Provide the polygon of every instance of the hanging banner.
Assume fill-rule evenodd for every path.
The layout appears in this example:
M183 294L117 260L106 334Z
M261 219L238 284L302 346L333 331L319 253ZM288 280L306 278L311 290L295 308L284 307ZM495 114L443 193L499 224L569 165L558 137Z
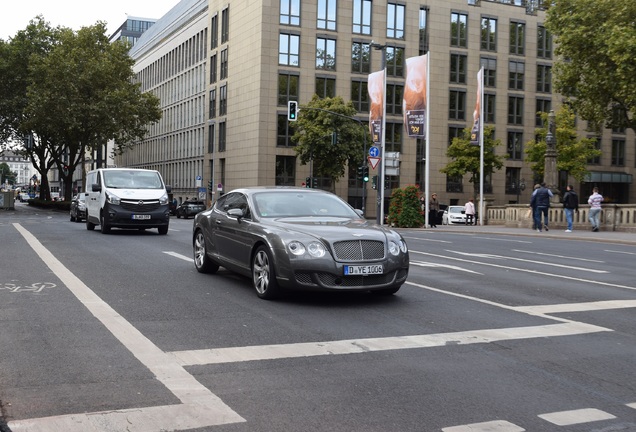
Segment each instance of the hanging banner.
M382 135L382 121L383 111L384 89L384 70L370 74L368 77L368 90L370 102L369 127L373 143L380 143Z
M470 145L480 145L480 133L482 113L482 104L483 82L483 66L479 71L477 75L477 94L475 110L473 114L474 122L471 132Z
M409 137L417 137L422 138L426 137L426 105L427 97L426 92L428 76L427 75L428 67L427 69L428 55L417 56L406 59L406 75L403 99L404 124Z

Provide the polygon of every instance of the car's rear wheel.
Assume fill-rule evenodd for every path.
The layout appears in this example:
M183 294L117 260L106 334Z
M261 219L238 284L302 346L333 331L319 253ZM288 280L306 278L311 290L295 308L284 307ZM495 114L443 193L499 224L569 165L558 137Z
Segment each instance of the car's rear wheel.
M281 291L276 279L274 264L270 251L266 246L259 246L254 255L252 262L252 275L253 285L259 298L268 300L273 299L279 296Z
M202 231L198 230L195 235L193 246L194 260L195 267L199 273L214 273L219 270L219 265L213 262L208 256L206 251L205 240L204 236Z

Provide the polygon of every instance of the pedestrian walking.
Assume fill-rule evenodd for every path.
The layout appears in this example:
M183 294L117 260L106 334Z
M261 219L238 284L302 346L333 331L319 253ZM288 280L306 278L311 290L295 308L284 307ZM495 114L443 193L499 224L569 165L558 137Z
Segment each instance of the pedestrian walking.
M537 232L542 232L542 227L547 231L549 231L548 223L549 221L549 216L550 200L553 196L553 193L546 186L545 182L541 183L539 188L534 191L531 200L531 207L535 208L534 219ZM543 214L543 227L542 224L541 217Z
M530 206L530 216L532 220L532 230L536 230L536 203L534 199L531 199ZM542 186L539 184L535 184L534 188L533 189L533 193L532 197L534 197L534 193Z
M466 226L467 225L471 225L476 224L475 217L475 207L472 197L465 205Z
M591 224L593 233L599 231L600 224L601 204L604 200L603 196L599 192L598 187L593 187L593 193L588 200L588 204L590 205L589 220Z
M438 198L436 193L433 193L429 201L429 223L431 228L436 227L437 217L438 213L440 209Z
M573 189L572 185L567 185L565 194L563 200L564 211L566 216L567 228L564 232L570 233L573 229L573 216L575 211L578 212L578 207L579 201L578 197L576 193Z

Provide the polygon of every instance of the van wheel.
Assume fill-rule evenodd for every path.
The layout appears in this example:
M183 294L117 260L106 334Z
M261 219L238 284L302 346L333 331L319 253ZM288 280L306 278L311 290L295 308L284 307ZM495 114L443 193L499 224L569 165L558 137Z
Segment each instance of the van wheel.
M95 224L91 223L88 219L88 215L86 221L86 226L87 230L92 231L94 230L95 226Z
M158 231L160 235L166 235L168 232L169 227L167 226L160 226L162 227L158 227Z
M111 230L111 227L105 221L105 219L102 212L101 214L100 212L100 229L102 234L109 234Z

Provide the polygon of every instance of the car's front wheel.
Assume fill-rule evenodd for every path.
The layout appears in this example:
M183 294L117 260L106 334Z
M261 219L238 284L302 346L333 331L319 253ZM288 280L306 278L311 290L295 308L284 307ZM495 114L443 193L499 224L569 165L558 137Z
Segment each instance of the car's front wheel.
M193 245L194 261L195 267L199 273L214 273L218 271L219 265L213 262L208 256L206 250L205 242L205 238L202 231L198 230L195 235Z
M254 255L252 262L252 275L253 285L259 298L268 300L276 298L280 295L280 288L276 279L274 263L269 249L265 246L259 246Z
M106 222L106 219L103 213L104 212L101 212L100 217L100 229L102 234L109 234L111 230L111 229L110 225Z

